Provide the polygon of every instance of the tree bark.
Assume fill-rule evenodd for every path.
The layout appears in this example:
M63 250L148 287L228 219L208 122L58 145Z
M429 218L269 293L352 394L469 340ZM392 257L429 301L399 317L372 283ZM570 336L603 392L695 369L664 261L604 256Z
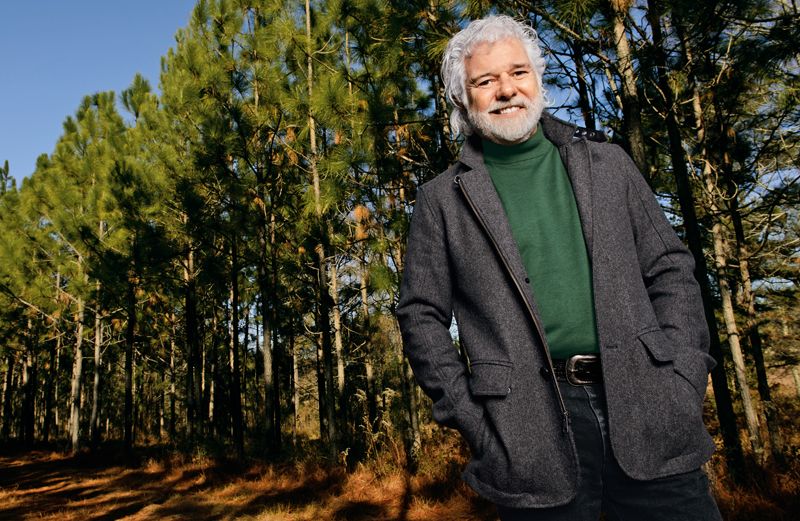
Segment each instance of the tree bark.
M125 339L125 345L124 406L123 417L124 415L124 449L126 454L130 455L133 447L133 388L134 382L133 365L136 322L136 279L135 268L132 266L128 274L126 302L127 308L127 323Z
M711 374L716 410L719 421L727 463L732 475L736 477L742 476L744 471L744 460L738 433L732 399L726 376L726 359L722 350L716 318L714 297L709 282L708 267L704 253L699 223L695 209L696 204L687 168L687 158L683 149L675 97L667 76L667 64L664 47L664 40L661 28L661 6L659 0L650 0L648 4L648 17L653 32L654 50L659 86L664 96L665 111L671 161L687 243L695 262L695 277L700 287L706 321L710 335L710 355L718 362Z
M586 74L583 59L584 50L582 44L577 41L573 41L569 46L575 66L576 79L578 86L578 102L584 122L585 127L590 130L596 130L594 114L592 109L588 83L586 79Z
M200 401L201 395L200 388L202 368L200 361L200 351L196 296L196 281L194 263L194 252L190 244L186 256L184 271L185 339L187 358L186 383L187 415L187 422L188 436L190 443L197 443L200 434L199 424L201 420Z
M101 286L98 280L95 285L96 301L94 327L95 336L94 341L94 367L92 397L92 406L90 419L91 439L91 443L93 450L98 447L100 440L99 407L100 393L101 353L103 337L102 330L102 319L100 310Z
M705 186L708 208L714 220L712 227L713 252L723 316L734 366L735 374L741 397L752 450L759 461L763 458L763 447L758 422L758 418L751 398L740 340L733 307L733 299L728 278L727 245L722 222L723 218L717 199L719 189L716 185L716 177L713 170L714 160L708 152L706 137L706 128L698 89L695 84L692 104L698 137L701 148L700 156L703 162L702 175Z
M316 234L317 273L318 321L317 327L321 334L323 385L320 389L320 402L321 414L325 415L325 430L323 434L327 447L328 457L335 460L337 449L336 400L335 394L336 390L334 382L334 356L331 336L330 313L332 307L330 300L326 251L325 228L323 221L320 186L320 178L318 168L316 137L316 122L310 107L313 96L313 57L314 53L311 29L311 20L310 1L305 0L307 50L307 83L309 102L308 124L309 128L310 150L309 164L312 176L316 223L314 227Z
M176 347L175 340L175 321L176 319L174 313L171 316L172 334L170 338L169 365L169 376L170 374L169 391L170 414L169 421L169 435L171 443L175 443L176 439L176 383L175 360L175 351Z
M335 355L337 368L337 376L336 380L337 388L337 398L340 404L340 414L345 414L347 409L342 401L344 397L345 373L344 352L341 328L341 311L339 305L338 278L338 273L335 260L330 265L330 287L329 289L332 302Z
M297 447L297 435L299 419L300 402L299 383L298 385L299 375L299 369L297 359L297 354L295 344L295 336L293 330L290 332L289 343L289 347L292 359L292 398L293 412L292 435L292 446Z
M76 326L73 366L71 382L70 405L70 428L71 450L73 454L79 450L80 437L81 390L81 381L83 365L82 351L83 335L84 305L83 299L79 297L77 301Z
M26 346L22 377L23 402L22 407L22 440L25 446L29 448L33 446L35 434L35 399L37 388L36 347L36 338L33 324L30 317L27 322L26 335Z
M419 457L421 450L421 437L419 425L419 409L416 389L416 385L410 365L403 355L402 344L399 338L394 342L399 365L402 389L408 418L408 430L405 441L408 467L411 472L416 472L419 464ZM403 261L405 257L402 244L398 241L395 245L394 260L398 275L403 275ZM396 203L401 209L405 202L405 190L401 184L398 188L398 195ZM392 313L396 332L398 329L396 315Z
M625 24L631 4L631 0L609 0L609 4L612 14L612 21L614 36L614 44L617 56L617 68L622 79L622 103L625 132L631 155L638 168L648 179L651 177L646 156L644 136L642 128L641 113L632 54Z
M749 265L750 255L747 248L742 219L738 204L738 190L729 176L728 181L728 190L729 210L736 237L736 248L741 284L742 302L746 318L745 329L750 346L756 371L757 383L760 400L763 407L766 425L770 441L770 452L774 460L780 464L784 464L783 449L783 440L780 432L777 407L772 399L764 359L761 337L755 304L755 295L752 289Z
M363 359L366 381L366 387L365 391L368 411L368 420L372 428L377 417L375 381L374 370L372 362L371 343L371 328L368 295L369 266L366 258L367 252L367 248L363 247L362 252L360 285L363 345L364 349ZM365 218L357 223L357 238L366 239L367 235L365 230L366 226ZM358 230L362 230L360 234Z
M230 411L233 427L233 440L237 455L241 461L244 457L244 441L241 394L241 387L239 351L239 313L238 254L236 241L234 237L231 242L231 265L230 298L229 347L229 370L231 381L231 387L229 395Z
M49 355L49 363L46 369L47 373L45 382L44 397L44 417L42 433L42 440L46 445L49 441L53 424L53 410L55 406L54 399L54 388L58 378L57 365L57 356L60 351L61 335L57 332L56 339L50 344Z
M11 351L6 355L7 365L6 374L3 386L3 413L2 440L9 440L11 433L11 426L13 422L13 380L16 358Z

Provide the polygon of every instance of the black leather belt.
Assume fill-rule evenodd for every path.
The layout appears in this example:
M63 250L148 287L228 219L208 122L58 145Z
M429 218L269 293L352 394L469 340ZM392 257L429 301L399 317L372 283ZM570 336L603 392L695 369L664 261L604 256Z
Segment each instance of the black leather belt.
M566 359L553 359L554 370L557 380L565 381L573 385L583 385L598 384L603 382L601 363L599 355L593 354L578 354Z

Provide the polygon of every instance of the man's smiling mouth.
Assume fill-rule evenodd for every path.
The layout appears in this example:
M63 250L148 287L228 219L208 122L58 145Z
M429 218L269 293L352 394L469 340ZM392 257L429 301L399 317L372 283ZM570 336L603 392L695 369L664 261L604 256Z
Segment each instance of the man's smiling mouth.
M491 113L494 114L507 114L515 112L524 108L520 106L508 106L498 109L492 110Z

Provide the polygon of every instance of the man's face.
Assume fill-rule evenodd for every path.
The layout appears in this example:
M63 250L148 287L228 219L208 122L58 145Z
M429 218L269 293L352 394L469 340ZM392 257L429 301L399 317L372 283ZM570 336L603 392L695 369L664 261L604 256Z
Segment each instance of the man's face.
M534 134L544 106L544 100L538 85L537 77L523 44L517 38L507 38L493 42L481 42L474 47L470 56L465 59L465 65L468 101L468 118L474 130L484 138L502 145L509 145L524 142Z

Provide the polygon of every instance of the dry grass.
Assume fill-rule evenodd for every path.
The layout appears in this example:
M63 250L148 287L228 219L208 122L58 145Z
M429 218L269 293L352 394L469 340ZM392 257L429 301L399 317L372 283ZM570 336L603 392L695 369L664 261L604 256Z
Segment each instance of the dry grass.
M23 454L0 456L0 519L74 520L241 519L285 521L352 520L454 521L495 518L493 507L478 498L453 475L420 473L414 477L399 471L381 474L362 466L351 472L310 463L293 465L268 465L260 462L247 465L207 460L181 462L175 459L160 461L151 460L133 467L105 462L102 457L85 454L69 457L54 453L36 451Z
M455 435L435 430L427 434L429 452L423 457L420 471L413 476L400 470L389 450L385 459L362 465L350 471L311 462L268 464L261 462L240 463L178 456L156 456L133 465L126 465L112 452L94 455L84 453L71 457L54 452L38 451L0 455L0 519L27 520L181 520L186 519L298 521L345 520L352 521L383 520L400 521L496 521L495 507L476 496L460 479L460 472L466 462L466 451ZM719 451L708 467L723 516L728 521L793 521L800 518L800 464L795 456L790 470L752 472L747 486L730 487ZM796 447L796 438L789 444Z

